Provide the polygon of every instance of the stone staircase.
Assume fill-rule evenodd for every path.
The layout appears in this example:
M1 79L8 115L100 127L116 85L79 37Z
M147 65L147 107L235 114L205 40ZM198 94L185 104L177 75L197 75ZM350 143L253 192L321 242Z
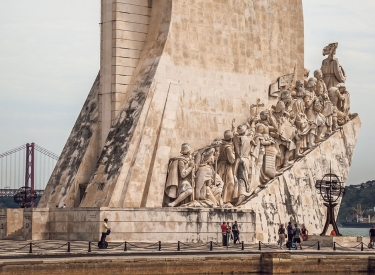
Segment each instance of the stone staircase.
M25 239L23 235L23 233L22 228L19 229L11 233L3 238L1 239L6 240L11 240L24 241Z

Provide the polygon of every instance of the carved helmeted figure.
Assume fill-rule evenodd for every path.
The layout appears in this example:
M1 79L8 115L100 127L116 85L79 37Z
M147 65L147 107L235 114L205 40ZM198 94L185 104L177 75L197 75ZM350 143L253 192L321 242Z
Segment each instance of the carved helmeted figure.
M222 180L224 181L223 194L223 199L224 203L231 203L233 199L234 193L234 175L233 171L235 159L235 155L233 143L232 138L233 138L233 134L231 130L224 131L224 138L219 148L218 166L218 170L217 172Z
M176 206L183 201L189 197L193 193L192 186L192 182L194 175L195 163L192 158L191 153L191 148L189 144L185 143L181 147L181 156L174 158L170 159L166 184L165 191L166 195L171 199L175 199L174 201L168 204L168 206L172 207Z
M235 186L233 195L233 199L237 199L237 204L239 204L244 200L246 196L249 196L250 186L251 173L252 169L252 163L250 154L251 150L251 141L253 140L254 132L254 128L253 124L250 128L245 124L237 126L237 130L234 134L233 141L235 153L234 173L235 177ZM234 128L234 125L231 126Z
M338 59L334 56L336 54L336 50L338 46L338 43L331 43L325 47L324 48L322 52L323 56L328 55L328 57L322 61L322 63L321 70L323 74L323 78L326 85L327 89L337 86L337 84L341 83L345 83L346 79L345 71L339 63Z

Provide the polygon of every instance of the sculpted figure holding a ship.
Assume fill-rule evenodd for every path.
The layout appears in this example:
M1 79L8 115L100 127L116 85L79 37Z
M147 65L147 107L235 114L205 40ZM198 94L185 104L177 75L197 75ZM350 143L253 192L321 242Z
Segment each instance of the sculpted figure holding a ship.
M322 63L321 69L315 70L313 77L303 79L287 84L283 82L279 89L279 98L277 103L269 109L258 110L265 105L258 102L250 106L256 110L246 122L238 125L233 121L230 129L225 131L222 139L216 139L209 145L194 152L188 143L181 144L181 156L170 159L165 189L165 206L174 207L178 206L193 207L236 207L244 204L250 200L277 176L290 166L298 159L305 155L357 114L350 114L350 97L345 85L346 75L335 55L338 43L331 43L323 49L323 55L329 55Z

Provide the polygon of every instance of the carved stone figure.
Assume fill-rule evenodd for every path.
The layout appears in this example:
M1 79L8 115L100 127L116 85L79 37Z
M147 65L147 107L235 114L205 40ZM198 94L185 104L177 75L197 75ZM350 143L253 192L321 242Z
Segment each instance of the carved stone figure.
M336 50L338 46L338 45L337 41L336 43L331 43L325 47L324 46L323 52L323 56L328 55L328 57L322 61L321 71L322 71L325 84L326 84L327 89L337 86L337 84L341 83L345 83L346 79L345 71L339 63L339 61L334 55L336 54Z
M309 122L305 114L306 113L299 113L295 121L295 125L298 131L298 135L300 139L300 144L299 146L300 150L296 149L296 157L303 157L303 155L301 151L305 150L311 147L309 143L309 139L310 131L314 129L315 129L315 125L313 123Z
M304 68L304 81L303 79L304 83L304 86L306 89L308 81L309 77L310 71L308 68Z
M312 90L314 88L311 88L311 90L308 89L305 96L304 100L306 108L306 116L309 122L315 126L310 130L309 135L308 144L308 148L314 147L316 143L322 141L321 136L323 132L325 124L325 117L321 114L322 108L322 106L319 99L315 97ZM314 79L312 82L315 83ZM313 84L314 86L315 88L315 84Z
M344 83L339 83L336 87L332 87L328 90L328 94L329 98L333 105L337 110L337 121L339 125L343 125L344 124L349 120L350 102L350 96L348 92Z
M297 135L296 130L293 126L288 119L289 115L285 110L285 106L284 102L280 100L276 105L272 113L272 117L276 125L276 132L270 132L270 134L276 141L280 160L279 163L284 167L288 166L292 163L288 161L292 155L294 149L296 149L296 144L294 143L294 139Z
M266 184L270 180L275 177L276 173L276 156L278 152L274 146L276 142L272 137L270 137L268 132L269 128L265 125L259 122L256 126L256 133L254 137L253 146L251 154L253 158L253 169L251 181L251 190L253 191L261 184Z
M202 162L199 166L196 173L195 181L196 185L195 190L195 200L203 201L208 205L215 206L222 205L222 201L221 197L222 189L224 184L222 180L219 175L215 174L213 166L215 161L215 148L210 148L202 153Z
M317 80L315 90L315 95L318 97L320 97L322 94L327 93L327 87L323 79L323 75L322 71L318 69L314 71L314 76L316 79Z
M233 137L233 133L230 129L224 132L224 138L219 148L218 167L218 173L220 177L224 182L223 193L223 199L224 203L231 203L233 199L234 195L234 175L233 171L235 159L235 155L233 143L232 139Z
M168 203L168 206L172 207L176 206L183 201L193 194L192 182L194 181L195 167L195 163L192 158L190 145L187 143L181 144L181 156L169 160L168 172L165 190L167 197L171 199L176 199L172 202Z
M337 110L332 103L329 98L328 93L324 93L321 95L323 107L322 112L322 113L325 117L326 126L327 128L326 135L330 135L331 133L337 129Z
M253 139L254 133L254 129L253 125L249 130L248 125L242 124L237 127L237 130L234 134L233 141L235 152L235 162L234 166L235 184L233 195L233 199L238 199L236 204L240 204L244 200L250 190L250 184L252 164L250 155L251 149L251 143Z
M297 80L295 90L293 94L294 96L293 105L292 109L294 113L298 116L299 113L304 113L305 111L305 105L303 99L305 95L304 81L302 80Z

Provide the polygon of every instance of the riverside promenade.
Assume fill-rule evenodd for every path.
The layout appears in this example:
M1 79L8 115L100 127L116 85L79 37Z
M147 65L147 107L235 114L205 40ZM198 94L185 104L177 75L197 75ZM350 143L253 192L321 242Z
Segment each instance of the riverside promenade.
M279 249L276 244L253 243L232 245L228 247L223 247L219 244L211 242L205 243L135 243L127 242L109 243L108 249L98 249L96 243L91 243L79 241L70 242L62 241L21 241L1 240L0 245L0 274L26 274L30 275L35 274L41 275L48 274L102 274L201 274L266 273L270 274L291 273L324 273L331 274L335 272L352 273L356 272L375 273L375 249L369 249L362 243L353 243L349 246L321 246L316 243L306 246L301 250Z

